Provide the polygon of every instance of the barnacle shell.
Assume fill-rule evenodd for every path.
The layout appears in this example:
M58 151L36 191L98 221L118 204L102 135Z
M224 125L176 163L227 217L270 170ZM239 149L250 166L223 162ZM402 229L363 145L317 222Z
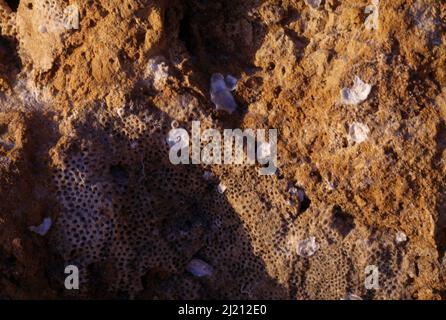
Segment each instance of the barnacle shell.
M228 86L222 74L218 73L212 75L211 80L211 100L215 105L217 110L222 110L227 112L231 114L237 109L237 104L231 92L234 88ZM231 79L228 81L232 81Z
M342 100L345 104L352 105L356 105L361 103L365 101L368 97L371 91L372 86L371 85L364 82L358 77L356 76L354 80L354 84L352 88L344 88L341 90L341 94Z

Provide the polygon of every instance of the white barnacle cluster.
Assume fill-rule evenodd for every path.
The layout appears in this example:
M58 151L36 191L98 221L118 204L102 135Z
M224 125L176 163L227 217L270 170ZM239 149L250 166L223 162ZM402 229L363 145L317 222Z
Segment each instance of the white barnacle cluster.
M157 90L162 90L166 86L169 75L169 68L163 56L158 56L149 60L149 61L144 75L147 81Z
M68 30L75 30L79 29L79 19L80 21L79 14L79 9L77 5L69 5L64 9L63 14L63 24L65 29Z
M368 97L372 89L372 85L364 82L357 76L355 76L354 83L351 88L342 88L341 93L342 102L349 105L357 105L365 101Z
M212 75L211 80L211 87L210 92L211 96L211 100L215 105L217 110L222 110L227 112L231 114L237 109L237 104L231 92L235 90L237 85L237 79L229 75L225 78L221 73L217 73Z
M377 30L379 26L379 0L372 0L372 4L368 5L365 9L365 13L369 15L366 19L364 24L367 30Z
M310 237L304 240L299 241L297 244L297 254L302 257L309 257L314 255L319 248L320 247L318 243L316 242L316 238L313 236Z
M41 11L45 14L45 18L38 27L38 31L43 34L46 33L60 33L66 30L78 30L80 27L80 20L79 7L75 4L70 5L66 7L62 8L54 1L45 1L47 2L37 3L36 11Z
M350 125L349 131L349 135L350 139L358 144L359 144L366 141L370 132L370 130L367 125L357 122L355 122Z

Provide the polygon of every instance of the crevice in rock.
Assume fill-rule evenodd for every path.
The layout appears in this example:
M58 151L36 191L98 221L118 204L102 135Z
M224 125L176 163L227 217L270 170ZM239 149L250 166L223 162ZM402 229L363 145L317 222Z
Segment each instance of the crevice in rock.
M0 36L0 96L3 97L4 93L8 94L14 86L17 76L20 72L22 68L21 61L17 52L17 41L8 37Z
M440 262L441 261L445 255L446 251L446 203L445 205L446 197L441 195L439 201L440 205L438 207L438 219L436 227L435 236L435 240L438 252L438 256Z
M20 0L6 0L6 2L10 8L13 12L16 12L20 3Z
M333 229L334 229L344 238L355 228L354 217L347 213L343 211L341 207L336 205L333 209L332 214L332 223L331 225Z
M257 7L256 1L231 1L229 5L227 1L223 0L208 2L210 1L188 0L183 3L183 15L178 32L178 37L184 44L189 53L194 60L194 64L199 71L203 72L206 76L216 72L230 72L236 75L240 74L245 68L252 67L255 53L263 38L266 33L263 25L259 22L250 20L248 16L249 11ZM253 31L249 38L254 38L249 44L242 41L247 37L246 30L242 28L242 25L250 27Z
M119 164L117 165L112 165L110 168L110 173L113 178L118 184L123 185L127 185L129 180L129 174L127 169L123 166Z
M440 262L444 256L446 252L446 194L444 192L438 196L437 200L438 206L437 204L438 219L436 224L435 239L436 243ZM446 148L446 126L444 121L442 121L437 125L436 146L436 152L432 160L432 166L441 169L443 165L443 154Z
M195 48L196 44L195 43L195 38L193 34L191 20L191 13L189 5L186 2L183 17L180 23L179 38L184 44L189 53L193 56L194 56Z
M15 70L17 74L21 70L22 66L17 50L17 40L6 37L0 35L0 72L2 72L4 68L8 68L7 74L11 74L11 72Z
M301 202L300 209L300 213L303 213L309 209L311 205L311 201L308 196L307 196L305 192L303 192L303 198Z

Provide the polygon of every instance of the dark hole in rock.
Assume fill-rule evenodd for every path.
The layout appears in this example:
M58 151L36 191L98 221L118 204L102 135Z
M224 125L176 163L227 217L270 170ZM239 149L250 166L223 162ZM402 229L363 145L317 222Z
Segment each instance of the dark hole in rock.
M110 168L110 173L112 176L114 180L120 184L125 185L127 184L129 179L129 175L127 171L123 166L119 165L112 165Z
M3 135L7 133L8 131L8 126L4 124L0 124L0 135Z
M180 23L179 38L181 40L182 40L188 51L193 55L195 47L193 31L191 29L191 23L190 19L191 12L187 9L186 8L183 18Z
M6 0L6 2L12 11L16 12L18 8L20 1L21 0Z
M397 154L392 147L388 146L387 146L385 147L384 148L384 153L386 157L394 161L396 161L398 160L398 156Z
M302 196L300 208L300 212L302 213L309 209L309 208L311 205L311 201L303 190L302 191Z
M290 199L291 203L294 203L299 204L299 213L302 213L309 209L311 205L311 201L307 195L306 194L303 188L295 185L294 183L290 182L289 181L288 186L290 195Z
M343 237L345 237L355 228L354 217L347 213L342 210L340 206L336 206L333 208L332 215L332 228L333 228L340 233L339 234Z
M22 66L17 50L18 44L16 40L11 38L2 36L0 34L0 70L2 70L2 75L7 78L11 85L14 83L16 75L20 72Z

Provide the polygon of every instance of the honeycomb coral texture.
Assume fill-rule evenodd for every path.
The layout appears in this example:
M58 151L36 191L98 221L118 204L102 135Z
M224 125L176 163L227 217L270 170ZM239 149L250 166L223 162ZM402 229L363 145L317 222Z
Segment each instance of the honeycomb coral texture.
M445 299L446 291L446 3L432 0L358 1L256 0L119 0L66 1L62 0L0 0L0 299L49 298L202 299ZM260 165L173 165L169 159L169 130L179 127L191 131L192 121L199 121L202 129L278 129L277 170L274 175L259 176ZM63 270L70 264L79 268L79 290L65 290ZM79 28L67 28L67 7L75 4L79 19ZM371 275L366 270L378 270L375 286L368 286Z

